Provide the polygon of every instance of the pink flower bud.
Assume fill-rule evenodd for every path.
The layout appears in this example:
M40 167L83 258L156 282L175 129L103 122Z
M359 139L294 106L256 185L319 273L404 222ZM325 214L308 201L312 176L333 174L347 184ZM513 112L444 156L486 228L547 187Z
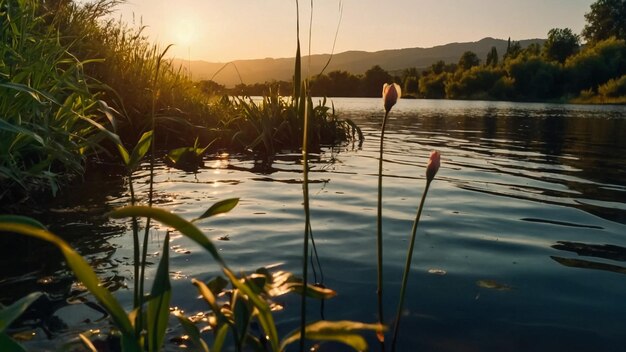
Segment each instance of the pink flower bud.
M432 151L428 162L426 172L427 182L431 182L434 178L436 174L440 167L440 153L437 151Z
M395 83L390 84L384 84L383 89L382 95L386 112L387 114L396 103L398 99L401 95L401 90L399 85Z

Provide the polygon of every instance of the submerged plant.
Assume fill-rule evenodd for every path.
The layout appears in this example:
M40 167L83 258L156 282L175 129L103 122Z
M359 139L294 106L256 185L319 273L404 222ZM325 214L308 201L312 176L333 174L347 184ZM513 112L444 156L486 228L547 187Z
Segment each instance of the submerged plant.
M411 263L417 229L427 194L431 183L440 167L440 153L436 151L432 151L426 169L426 186L419 205L417 209L416 217L413 224L411 238L409 246L403 275L399 301L395 319L391 349L392 352L396 351L396 345L400 323L400 320L405 298L406 290Z
M377 227L377 282L378 312L379 322L382 326L384 320L383 311L383 251L382 228L382 175L383 157L384 137L386 125L389 113L391 109L396 103L401 94L400 86L392 82L392 84L385 84L383 87L382 95L385 112L384 118L382 123L380 140L379 155L378 178ZM384 336L380 334L379 339L383 352L384 350Z

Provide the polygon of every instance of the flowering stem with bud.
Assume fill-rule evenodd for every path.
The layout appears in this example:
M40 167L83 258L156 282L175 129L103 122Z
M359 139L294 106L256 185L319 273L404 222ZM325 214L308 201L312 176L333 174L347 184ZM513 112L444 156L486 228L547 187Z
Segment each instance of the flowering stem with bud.
M382 326L384 321L383 310L383 251L382 228L382 174L384 137L386 124L389 113L391 109L396 103L401 94L400 88L396 83L384 84L382 94L385 111L385 113L381 129L380 145L379 150L378 185L377 221L377 259L378 263L377 268L377 287L379 324ZM384 336L381 329L378 336L381 346L381 351L385 352L384 341Z
M418 226L425 201L430 185L440 166L440 156L438 152L435 151L431 153L426 172L426 177L427 179L425 189L419 205L417 209L416 217L413 224L410 244L409 246L403 275L399 301L395 319L391 349L392 352L395 352L397 339L402 311L404 303L407 284L412 260L412 256L415 242L416 232Z

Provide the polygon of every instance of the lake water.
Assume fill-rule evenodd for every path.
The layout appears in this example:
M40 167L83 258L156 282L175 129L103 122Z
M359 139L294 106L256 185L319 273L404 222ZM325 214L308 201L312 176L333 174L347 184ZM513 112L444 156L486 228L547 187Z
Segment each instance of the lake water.
M391 112L385 141L383 201L385 321L392 324L411 227L425 183L425 166L431 149L441 151L442 166L430 189L418 231L399 343L400 351L617 351L626 345L626 114L626 107L428 100L400 100ZM205 167L195 174L158 166L155 186L158 205L189 219L197 217L216 200L240 196L240 204L229 214L199 223L234 270L249 272L265 265L299 274L304 222L300 154L279 154L269 169L243 156L222 154L207 156ZM383 112L381 99L337 99L332 99L341 117L353 119L364 131L365 143L326 149L312 157L310 180L312 227L323 271L325 285L338 291L338 296L325 302L323 312L326 319L376 322L376 207L379 130ZM127 304L132 294L123 285L132 285L132 249L128 223L108 220L103 213L128 201L127 188L119 178L90 177L84 186L68 192L33 214L67 239L92 261L103 278ZM72 283L53 251L36 248L20 255L21 266L9 265L18 253L0 260L0 300L36 289L44 289L63 298ZM208 279L219 272L211 257L185 238L173 236L171 262L175 305L190 313L208 310L190 283L191 278ZM281 336L299 326L299 297L289 296L277 299L286 308L276 314ZM88 325L71 313L72 307L61 304L59 315L67 326L53 331L54 337L68 335ZM166 229L157 227L153 232L150 252L157 256ZM139 194L147 192L147 167L135 174ZM51 344L39 328L31 344L37 348ZM310 320L320 320L321 304L310 300ZM366 335L374 350L378 350L373 336Z

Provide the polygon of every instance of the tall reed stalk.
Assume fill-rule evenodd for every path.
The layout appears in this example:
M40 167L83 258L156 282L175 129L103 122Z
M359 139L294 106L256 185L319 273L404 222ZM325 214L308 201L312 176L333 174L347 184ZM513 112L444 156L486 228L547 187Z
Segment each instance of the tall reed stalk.
M434 151L431 154L426 171L427 179L426 186L419 205L417 209L416 217L413 224L410 244L409 246L405 265L400 293L400 297L397 309L394 326L391 351L395 352L397 339L400 323L401 315L404 303L408 278L409 275L417 228L419 223L426 197L431 183L440 166L440 156L438 152Z
M294 77L294 94L293 99L296 101L297 113L302 119L303 126L302 147L303 181L302 187L305 218L305 223L303 241L302 264L302 278L305 285L308 281L308 251L310 224L309 192L308 183L308 109L306 95L306 83L301 84L301 55L300 40L299 1L296 0L296 20L297 47L295 60ZM306 308L307 298L305 293L301 297L300 326L300 330L299 351L303 352L305 347L306 331Z
M384 137L386 125L389 113L391 109L401 95L400 87L396 84L384 84L382 93L385 112L381 128L380 144L379 149L378 182L377 215L377 286L378 312L379 324L383 325L384 320L383 309L383 255L382 220L382 181L383 177L382 173L384 149ZM385 351L384 338L382 331L378 337L380 343L381 351Z
M161 65L164 56L172 45L170 43L161 53L156 59L156 65L152 87L151 125L151 129L153 132L150 147L149 186L148 199L148 207L152 207L153 203L154 179L155 151L155 132L156 110L157 99L159 98L158 82ZM146 225L144 231L141 260L141 267L139 287L140 302L138 318L141 322L142 316L142 307L144 300L145 269L147 264L148 242L149 234L151 223L151 217L146 217Z

